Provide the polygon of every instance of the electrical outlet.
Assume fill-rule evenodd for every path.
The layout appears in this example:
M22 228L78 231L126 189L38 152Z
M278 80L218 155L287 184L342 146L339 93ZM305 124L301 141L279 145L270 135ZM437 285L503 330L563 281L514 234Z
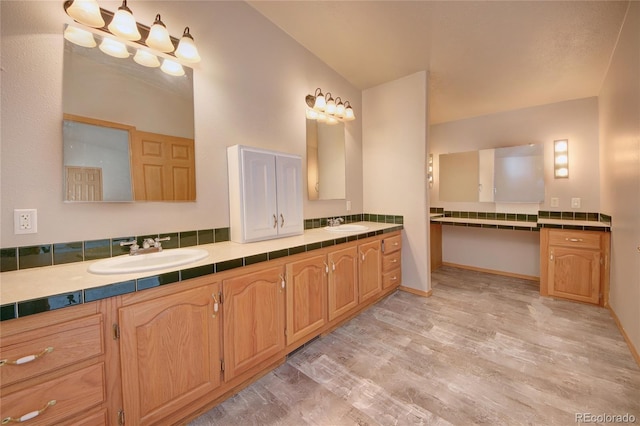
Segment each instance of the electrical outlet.
M581 207L581 198L572 198L571 201L571 207L575 209L577 209Z
M552 197L550 201L550 207L559 207L559 198L555 197Z
M346 209L347 211L351 211L351 202L352 201L348 200L346 202Z
M37 233L37 209L14 209L14 234L24 234Z

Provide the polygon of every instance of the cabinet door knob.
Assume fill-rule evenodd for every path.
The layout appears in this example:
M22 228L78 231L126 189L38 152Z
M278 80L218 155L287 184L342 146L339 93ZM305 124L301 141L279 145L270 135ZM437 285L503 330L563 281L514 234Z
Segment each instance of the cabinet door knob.
M284 226L285 220L283 216L283 214L280 214L281 223L280 226L282 229Z
M273 224L273 228L276 228L277 226L278 221L276 216L274 213L273 216L274 223Z

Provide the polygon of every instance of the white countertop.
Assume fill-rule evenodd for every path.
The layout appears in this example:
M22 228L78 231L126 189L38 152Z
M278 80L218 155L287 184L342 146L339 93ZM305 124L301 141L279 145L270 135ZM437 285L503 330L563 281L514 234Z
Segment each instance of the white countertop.
M87 272L91 264L101 261L97 260L12 271L0 273L0 304L4 305L71 292L99 287L107 285L161 274L255 255L280 250L337 239L344 237L389 229L403 225L373 222L357 222L368 227L367 231L347 232L332 232L319 228L307 230L301 235L245 244L225 242L195 246L191 247L207 250L209 255L201 260L189 264L176 267L138 273L103 275L98 275Z
M538 223L544 225L555 225L572 226L595 227L603 228L603 230L612 227L610 223L595 221L578 220L574 220L543 218L538 218Z
M537 228L539 222L514 221L491 219L463 218L453 217L446 217L442 216L440 217L432 217L430 220L433 222L465 223L508 226L515 227L513 226L522 227L533 228Z

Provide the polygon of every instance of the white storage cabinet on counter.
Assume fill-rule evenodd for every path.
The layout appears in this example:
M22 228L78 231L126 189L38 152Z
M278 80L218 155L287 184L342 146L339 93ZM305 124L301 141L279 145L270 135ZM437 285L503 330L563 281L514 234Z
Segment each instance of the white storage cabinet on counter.
M302 168L301 156L287 154L239 145L235 145L227 148L229 181L230 227L230 239L235 242L244 243L300 234L304 231L303 213Z

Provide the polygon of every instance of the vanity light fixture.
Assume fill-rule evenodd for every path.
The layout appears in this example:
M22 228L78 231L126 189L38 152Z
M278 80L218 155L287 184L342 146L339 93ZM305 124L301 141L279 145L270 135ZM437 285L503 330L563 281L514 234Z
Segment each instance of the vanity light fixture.
M304 98L307 106L306 113L307 119L314 119L320 122L326 122L329 124L336 124L340 121L351 121L355 119L355 115L349 101L343 102L340 97L333 98L330 92L323 94L321 89L317 88L313 95L309 94Z
M141 39L141 35L138 29L137 24L131 10L127 6L127 1L123 0L123 2L114 15L112 20L108 26L109 31L113 34L126 40L135 41Z
M66 0L63 4L64 11L78 23L91 28L86 30L69 24L63 33L66 39L78 45L89 48L97 46L93 35L105 33L103 40L100 44L100 50L112 56L123 58L129 57L132 51L136 51L134 62L147 67L160 67L161 57L163 63L161 68L165 73L176 76L181 76L185 74L184 70L179 62L191 64L199 62L201 58L189 29L186 27L180 40L171 37L159 14L156 15L153 25L149 27L136 22L131 11L127 6L127 1L123 0L122 4L115 13L99 7L97 0ZM139 44L144 48L136 48Z
M104 27L105 23L96 0L72 0L64 3L64 8L67 14L76 21L82 24L90 27L99 28Z
M168 32L164 23L162 22L160 14L157 14L154 23L151 27L148 35L146 39L146 44L151 48L166 53L174 51L174 46L170 40L170 36Z
M433 176L433 154L429 154L428 159L427 175L429 188L432 188L434 179Z
M568 140L564 139L565 140L554 140L554 178L569 178L569 168L568 145Z

